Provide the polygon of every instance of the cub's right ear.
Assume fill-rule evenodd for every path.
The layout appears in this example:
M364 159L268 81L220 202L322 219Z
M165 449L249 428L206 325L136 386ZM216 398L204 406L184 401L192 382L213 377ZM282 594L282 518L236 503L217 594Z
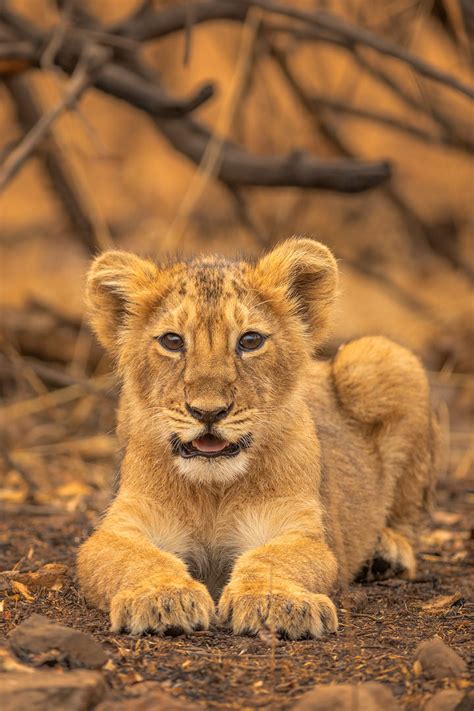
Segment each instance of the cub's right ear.
M103 346L116 356L120 342L120 333L130 316L138 316L152 299L158 297L158 269L152 262L140 258L130 253L118 251L108 251L96 258L89 269L86 288L86 303L91 324Z

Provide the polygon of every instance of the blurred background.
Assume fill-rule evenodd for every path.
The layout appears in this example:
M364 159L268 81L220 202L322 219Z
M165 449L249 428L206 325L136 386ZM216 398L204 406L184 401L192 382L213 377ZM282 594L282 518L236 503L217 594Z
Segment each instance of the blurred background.
M84 321L84 277L91 257L106 248L121 248L160 260L170 255L209 252L257 254L292 234L305 234L325 242L337 255L343 277L335 330L322 355L328 358L342 341L366 334L385 334L415 350L430 372L436 408L447 433L445 486L466 488L474 461L473 421L474 347L473 297L474 267L473 233L474 123L471 75L474 28L474 9L470 0L331 0L187 3L126 0L58 2L51 0L11 0L0 9L0 221L2 327L0 371L4 433L0 449L2 473L0 496L6 505L66 506L70 510L92 504L98 509L109 494L116 444L113 432L117 390L108 364Z

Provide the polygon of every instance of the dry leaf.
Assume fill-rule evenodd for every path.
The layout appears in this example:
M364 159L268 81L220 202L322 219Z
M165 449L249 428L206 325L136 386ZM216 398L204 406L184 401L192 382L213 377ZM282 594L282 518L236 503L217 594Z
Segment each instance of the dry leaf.
M455 540L459 533L443 529L435 529L429 533L422 536L422 542L425 546L432 547L440 547Z
M438 510L432 514L432 518L435 523L442 526L453 526L457 524L461 521L461 514Z
M19 574L15 576L15 580L23 584L32 590L38 590L42 588L46 588L57 591L61 589L65 583L68 571L68 566L58 563L50 563L43 566L37 571Z
M84 482L75 481L59 486L55 491L56 495L62 498L74 498L78 496L87 496L93 493L93 489L89 486L83 483Z
M0 491L0 500L4 502L16 504L20 504L25 502L29 492L25 489L21 489L3 488Z
M432 614L440 614L444 612L450 608L462 599L462 594L459 592L454 593L454 594L446 596L439 596L426 603L422 605L421 609L425 612Z
M27 586L20 582L16 580L11 580L11 586L12 590L17 592L25 599L30 602L34 601L34 596L32 596Z

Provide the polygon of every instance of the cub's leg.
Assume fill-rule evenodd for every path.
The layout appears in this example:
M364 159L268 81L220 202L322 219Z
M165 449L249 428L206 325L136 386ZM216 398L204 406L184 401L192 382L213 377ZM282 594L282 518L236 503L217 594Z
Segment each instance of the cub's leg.
M100 527L81 547L78 556L78 575L81 588L86 598L92 604L110 613L112 631L129 630L133 635L149 630L164 633L180 630L188 632L201 628L206 629L214 614L214 604L205 586L192 578L182 560L163 548L176 549L185 546L185 537L178 525L167 517L164 511L158 511L147 508L143 501L123 500L119 496L112 505Z
M384 528L381 532L376 544L373 556L363 567L357 575L356 580L359 582L371 582L372 580L385 579L390 577L397 576L408 579L414 579L416 572L416 560L413 548L407 537L393 529L389 528Z
M272 512L275 521L282 521L281 506L269 503L264 511L254 510L252 517L258 524L260 538L267 525L268 537L266 543L248 550L237 559L228 584L224 589L219 604L220 621L230 624L235 634L255 634L265 626L290 639L320 637L326 632L334 632L338 626L336 609L328 594L336 581L337 573L336 559L326 543L321 530L313 529L291 531L271 536L271 521L265 519L265 513ZM295 513L294 522L301 522L306 514L300 510ZM315 503L313 509L307 512L308 521L314 517ZM293 515L286 510L285 514L289 521ZM291 501L285 503L291 510Z
M385 525L375 545L372 560L367 563L364 570L375 576L402 575L411 579L415 575L416 563L412 545L419 527L429 507L439 456L438 431L431 413L428 382L421 364L411 352L382 337L368 337L357 340L342 347L333 362L333 378L338 399L346 413L365 427L368 437L374 441L379 454L383 489L383 501L373 502L386 510Z

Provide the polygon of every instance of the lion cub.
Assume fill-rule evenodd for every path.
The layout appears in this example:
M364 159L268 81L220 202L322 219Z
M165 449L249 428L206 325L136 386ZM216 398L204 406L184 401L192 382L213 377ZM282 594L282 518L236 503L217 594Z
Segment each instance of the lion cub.
M428 501L435 468L436 430L430 412L428 384L419 362L409 351L381 337L362 338L342 347L332 362L316 362L313 355L328 331L337 287L337 264L329 249L310 239L290 239L255 263L208 257L161 267L125 252L107 252L95 260L88 276L87 301L93 326L103 346L115 357L122 386L118 431L124 451L119 492L93 536L79 549L78 578L88 602L110 612L112 629L134 632L205 629L216 616L238 633L255 633L265 624L289 638L318 637L337 628L336 608L329 595L337 586L354 578L368 561L392 574L415 575L415 560L411 542Z

